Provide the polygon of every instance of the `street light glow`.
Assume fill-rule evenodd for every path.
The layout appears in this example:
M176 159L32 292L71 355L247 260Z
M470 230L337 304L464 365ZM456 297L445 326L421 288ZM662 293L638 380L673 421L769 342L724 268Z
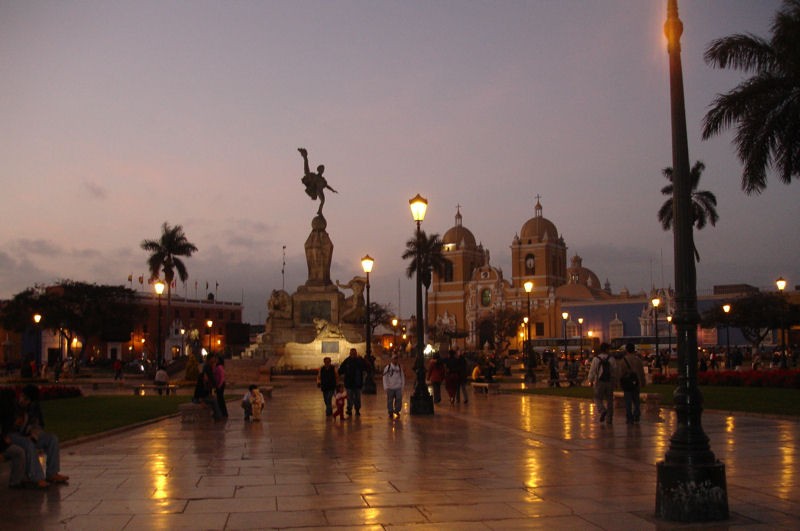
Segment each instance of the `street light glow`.
M776 281L776 285L778 290L781 292L785 289L787 282L783 277L779 277Z
M413 220L417 222L422 222L424 219L428 203L426 199L419 194L418 193L415 197L409 200L410 207L412 214Z
M367 254L361 260L362 267L365 273L370 274L373 268L374 260L373 258L372 258Z
M533 282L529 280L530 281L526 281L523 285L525 292L529 294L532 291L534 284Z
M161 296L163 293L166 286L164 282L159 279L159 280L154 283L154 288L157 294L157 295Z

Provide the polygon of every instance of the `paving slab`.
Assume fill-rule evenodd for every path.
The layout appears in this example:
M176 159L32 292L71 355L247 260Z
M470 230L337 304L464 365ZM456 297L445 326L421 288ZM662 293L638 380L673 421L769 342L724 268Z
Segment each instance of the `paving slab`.
M381 529L414 530L451 529L655 529L800 529L800 424L799 420L704 412L703 424L716 456L726 464L731 520L707 525L682 525L654 519L657 460L662 460L675 426L675 415L668 408L636 425L597 423L591 402L514 394L475 396L466 404L440 404L434 416L409 416L409 385L401 418L388 419L383 394L365 396L361 416L337 422L325 416L320 393L310 381L294 381L275 387L261 423L244 422L240 408L230 406L231 418L224 422L204 421L183 425L178 417L62 448L62 470L71 477L70 484L41 491L13 491L0 487L0 526L4 529L154 530L163 529ZM8 466L0 466L0 482L7 482Z

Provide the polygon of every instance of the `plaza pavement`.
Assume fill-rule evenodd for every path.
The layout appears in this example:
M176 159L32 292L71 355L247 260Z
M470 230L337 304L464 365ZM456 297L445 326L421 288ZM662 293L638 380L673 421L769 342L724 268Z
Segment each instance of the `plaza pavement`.
M706 412L702 418L714 452L726 465L731 518L728 522L691 526L654 521L656 461L662 458L674 427L674 413L663 409L662 420L651 414L639 426L627 426L619 409L612 427L593 422L593 406L587 401L509 394L471 397L468 404L441 403L432 417L409 417L407 385L403 415L399 420L388 420L383 395L365 397L361 416L338 423L324 417L320 394L312 381L277 382L262 423L244 423L238 403L230 402L231 417L227 422L187 424L172 418L116 435L62 448L62 471L72 477L68 486L53 486L44 491L5 489L8 465L0 465L0 529L36 530L264 529L268 528L458 530L497 529L800 529L800 425L799 421Z

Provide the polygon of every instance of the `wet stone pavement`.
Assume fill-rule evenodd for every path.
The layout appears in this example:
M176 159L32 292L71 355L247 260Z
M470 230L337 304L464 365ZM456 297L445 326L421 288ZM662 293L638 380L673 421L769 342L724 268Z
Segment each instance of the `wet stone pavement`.
M146 530L161 529L263 529L274 528L335 529L581 529L800 529L800 425L798 421L705 412L702 420L716 456L725 462L731 519L718 524L683 525L654 521L656 461L662 459L674 428L674 414L669 410L644 418L639 426L627 426L619 409L613 426L596 423L590 402L510 394L472 396L468 404L441 403L432 417L411 417L408 413L409 384L401 419L389 420L383 394L365 396L361 416L335 422L325 417L320 394L310 381L277 383L261 423L245 423L237 403L230 403L231 418L227 422L184 424L176 417L117 435L62 448L62 471L72 477L69 485L52 487L46 491L13 491L6 488L8 465L0 465L0 529Z

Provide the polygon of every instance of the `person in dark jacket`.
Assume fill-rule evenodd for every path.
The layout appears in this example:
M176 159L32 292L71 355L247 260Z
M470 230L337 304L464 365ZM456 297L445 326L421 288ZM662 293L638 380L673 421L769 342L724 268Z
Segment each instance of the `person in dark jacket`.
M25 449L11 442L11 433L13 429L15 417L15 403L16 397L14 391L8 388L0 389L0 460L10 461L11 469L9 476L9 488L24 488L26 458Z
M332 416L333 412L332 401L333 396L336 391L337 380L338 380L335 367L332 365L330 356L323 359L323 365L319 368L317 378L317 385L322 393L325 406L326 416Z
M365 375L367 371L366 363L358 354L355 348L351 348L349 355L341 364L338 371L339 375L343 376L344 384L348 396L346 413L350 417L354 408L356 416L360 416L361 402L361 396L363 385Z

